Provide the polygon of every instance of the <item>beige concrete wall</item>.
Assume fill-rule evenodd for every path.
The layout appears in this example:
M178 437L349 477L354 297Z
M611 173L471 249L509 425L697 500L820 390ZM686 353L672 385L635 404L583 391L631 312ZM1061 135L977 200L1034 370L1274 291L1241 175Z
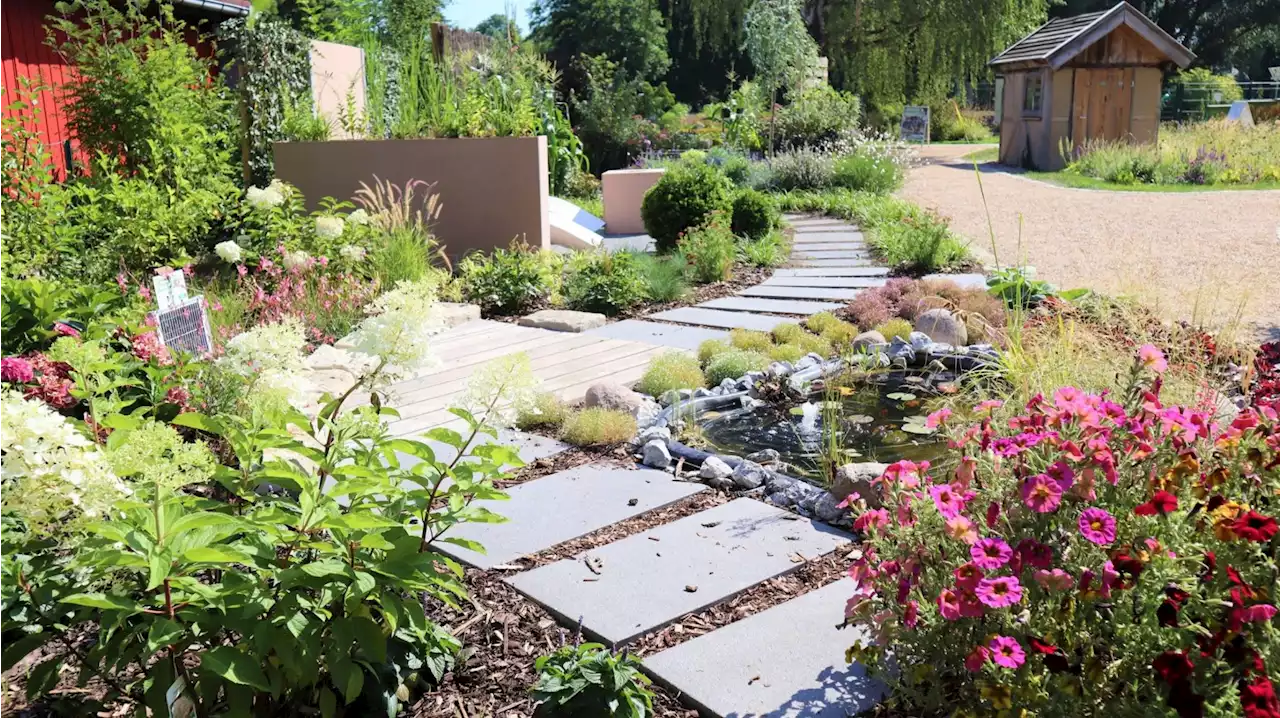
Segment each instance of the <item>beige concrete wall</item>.
M358 117L365 115L366 93L363 49L356 47L312 39L310 51L313 99L316 111L329 122L332 139L345 139L354 136L343 129L343 125L339 120L342 112L353 113ZM349 98L351 102L351 108L347 107Z
M363 181L372 185L374 176L401 186L411 178L434 184L443 207L434 231L450 256L455 259L471 251L505 247L518 237L534 248L550 248L546 137L380 140L349 140L322 142L283 142L274 144L275 176L298 187L313 210L324 196L349 200Z
M659 181L665 172L663 168L654 169L630 169L605 171L602 176L602 197L606 227L606 231L612 234L637 234L645 232L641 211L642 200L646 192Z

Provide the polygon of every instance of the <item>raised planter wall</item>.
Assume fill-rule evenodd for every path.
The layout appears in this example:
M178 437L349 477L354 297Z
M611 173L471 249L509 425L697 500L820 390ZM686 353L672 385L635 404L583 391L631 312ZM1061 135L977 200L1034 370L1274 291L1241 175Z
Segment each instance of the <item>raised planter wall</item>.
M642 234L646 232L641 214L641 206L645 193L660 180L665 172L663 168L627 169L605 171L602 176L602 197L607 231L612 234Z
M435 184L433 191L439 194L442 209L434 231L453 260L471 251L505 247L519 237L533 248L550 249L546 137L529 137L383 140L346 140L322 142L281 142L273 144L276 177L292 184L302 192L311 210L326 196L350 200L363 182L372 185L375 177L403 186L411 178Z

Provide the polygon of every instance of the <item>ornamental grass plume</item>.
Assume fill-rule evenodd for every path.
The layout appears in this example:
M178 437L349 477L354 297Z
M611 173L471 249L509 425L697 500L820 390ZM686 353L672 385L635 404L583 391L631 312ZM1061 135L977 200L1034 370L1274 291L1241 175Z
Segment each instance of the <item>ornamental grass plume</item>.
M529 356L523 351L490 361L473 373L468 381L467 390L457 406L470 412L482 423L499 428L508 428L514 425L519 418L539 411L538 391L539 381L533 374Z

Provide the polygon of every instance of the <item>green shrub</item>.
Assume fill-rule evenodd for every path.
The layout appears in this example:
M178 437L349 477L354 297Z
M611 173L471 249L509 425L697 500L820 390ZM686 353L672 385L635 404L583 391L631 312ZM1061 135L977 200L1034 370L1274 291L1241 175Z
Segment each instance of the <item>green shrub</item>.
M750 181L751 171L751 161L741 154L726 149L722 147L716 147L709 152L709 161L719 168L720 172L736 187L747 187Z
M774 344L771 335L765 332L743 329L731 329L729 341L732 347L739 350L765 352Z
M775 230L759 239L744 241L740 247L743 257L747 263L753 266L766 268L779 266L787 261L788 255L784 238L780 231Z
M675 249L681 233L703 224L713 212L730 210L731 206L728 180L713 168L705 164L680 163L666 171L661 179L644 195L641 212L647 233L653 237L659 252L668 252Z
M837 158L834 164L834 185L854 190L870 192L878 194L887 194L899 188L903 181L905 174L901 166L890 158L880 157L867 153L854 152Z
M769 163L770 173L769 185L771 189L785 191L798 191L824 189L831 186L834 180L835 172L833 160L827 152L814 149L803 148L776 154Z
M560 436L566 442L576 446L600 446L617 444L631 439L637 431L635 418L628 412L594 407L571 412L563 421Z
M737 379L751 371L759 371L767 368L771 360L768 355L759 352L751 351L732 350L714 357L707 366L706 370L707 386L714 387L720 384L725 378Z
M733 350L733 346L727 340L708 339L701 343L698 348L698 359L700 364L705 368L710 362L715 357Z
M566 403L556 394L549 392L539 392L534 398L531 404L521 407L516 419L516 427L522 430L528 430L540 428L558 430L564 422L570 411Z
M649 300L655 302L672 302L683 298L688 292L685 265L681 257L666 255L654 255L646 252L634 251L632 253L645 278Z
M764 238L779 224L781 217L775 202L765 194L754 190L741 190L733 199L731 227L733 234L753 240Z
M861 111L861 104L857 96L835 90L828 85L824 84L803 91L788 104L780 109L777 114L775 147L797 147L821 145L836 139L845 133L857 129Z
M795 362L809 353L804 348L797 344L782 344L770 348L768 351L769 358L775 361Z
M534 664L539 677L531 692L538 706L533 714L539 718L649 718L653 715L652 694L648 687L652 681L642 673L639 660L627 652L613 653L598 643L586 643L579 645L566 645L549 655L538 658Z
M458 266L458 275L464 298L490 313L503 315L521 313L547 300L550 295L554 278L559 276L550 260L522 244L513 243L509 250L496 249L489 255L479 252L468 255Z
M800 324L792 322L785 322L777 325L771 330L772 337L780 344L793 343L801 337L809 334Z
M638 391L657 397L669 390L698 388L704 385L705 379L697 359L683 352L672 351L663 354L652 359L645 373L636 387Z
M828 328L838 326L845 322L829 311L824 311L809 316L805 321L805 325L810 331L820 335Z
M911 322L900 318L894 318L882 323L874 328L875 330L885 337L886 341L890 341L895 337L900 337L907 340L913 329Z
M829 357L833 355L833 349L830 341L823 337L807 333L789 342L805 350L806 354L811 353L815 353L825 357Z
M859 333L858 327L848 322L842 320L838 320L834 323L828 323L820 334L822 338L834 346L846 345L852 342L853 338Z
M734 262L737 256L737 241L727 226L724 213L718 211L711 214L704 224L683 233L678 241L678 252L690 269L696 282L701 283L710 283L731 279Z
M869 244L891 265L903 267L920 274L936 272L955 266L969 258L968 250L958 237L950 230L945 220L932 213L920 212L897 223L886 223L879 225L868 239Z
M646 300L648 296L647 280L634 254L625 252L618 253L598 252L577 253L570 259L563 283L565 303L572 309L614 315L631 308Z

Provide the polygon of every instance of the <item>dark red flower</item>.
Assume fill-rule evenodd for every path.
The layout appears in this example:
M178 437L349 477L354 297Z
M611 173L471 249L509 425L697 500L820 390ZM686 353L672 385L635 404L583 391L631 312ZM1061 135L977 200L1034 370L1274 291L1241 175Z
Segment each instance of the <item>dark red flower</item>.
M1206 507L1206 512L1212 512L1226 503L1225 497L1219 494L1211 497Z
M1178 508L1178 502L1176 496L1166 491L1157 491L1149 501L1134 508L1134 514L1142 516L1166 515L1174 511Z
M1206 551L1204 555L1203 569L1200 576L1201 582L1206 582L1212 579L1213 574L1216 569L1216 555L1211 551Z
M1272 684L1265 674L1256 676L1252 681L1241 686L1241 704L1245 718L1280 718L1280 701L1277 697Z
M1053 645L1045 643L1034 637L1029 637L1028 641L1034 651L1044 655L1050 655L1058 652L1059 649Z
M1152 665L1160 679L1166 683L1172 685L1189 677L1194 671L1194 667L1191 661L1184 652L1170 650L1163 653L1154 660Z
M1162 627L1179 627L1178 616L1180 609L1180 605L1171 600L1165 600L1157 610L1156 613L1158 621L1158 625Z
M1278 527L1275 519L1251 510L1235 520L1231 527L1232 532L1244 539L1257 542L1268 542L1277 534Z
M1166 702L1167 705L1175 710L1180 718L1202 718L1205 698L1195 693L1192 689L1190 681L1183 679L1173 684Z

